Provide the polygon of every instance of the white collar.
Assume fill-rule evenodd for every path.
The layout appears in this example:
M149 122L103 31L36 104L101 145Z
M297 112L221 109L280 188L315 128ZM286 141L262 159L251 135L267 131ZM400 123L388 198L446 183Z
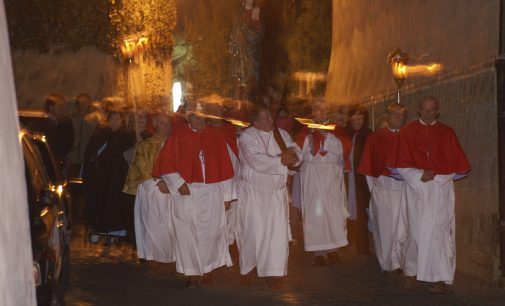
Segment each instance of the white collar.
M261 129L259 129L253 126L253 127L257 132L261 134L266 135L271 134L269 133L273 131L265 131Z
M435 125L437 121L435 120L430 124L428 124L421 120L423 119L419 118L419 122L423 125L427 126L431 126Z
M398 131L401 129L393 129L388 126L387 125L388 130L394 133L400 132Z

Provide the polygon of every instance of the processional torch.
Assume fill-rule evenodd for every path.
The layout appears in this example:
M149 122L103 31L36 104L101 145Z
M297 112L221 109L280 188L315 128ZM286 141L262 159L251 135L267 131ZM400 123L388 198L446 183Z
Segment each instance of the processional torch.
M391 52L388 56L388 62L391 66L392 71L394 79L397 85L397 103L400 104L400 91L403 84L407 76L406 71L406 64L409 59L408 54L403 52L398 48Z
M398 48L397 48L388 55L388 62L391 67L393 76L395 81L397 85L397 103L400 103L400 96L401 88L404 82L408 76L421 75L426 75L430 76L435 74L442 70L442 65L438 63L433 63L425 65L406 65L409 60L409 55Z

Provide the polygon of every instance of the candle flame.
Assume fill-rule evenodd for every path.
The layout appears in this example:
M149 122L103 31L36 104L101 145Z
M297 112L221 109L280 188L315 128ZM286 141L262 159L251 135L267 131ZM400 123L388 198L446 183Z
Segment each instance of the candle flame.
M393 63L392 67L393 73L395 77L400 79L404 79L409 76L420 75L425 75L430 76L435 74L441 71L443 67L438 63L434 63L426 65L406 65L400 62L396 63Z
M197 116L204 118L222 120L224 120L228 122L233 125L243 127L247 127L251 124L237 119L224 117L208 114L201 112L195 111L197 112L186 112L189 114L194 114Z
M303 118L295 118L295 120L296 120L300 123L307 126L309 128L327 130L334 130L336 126L335 124L320 124L315 122L311 119Z

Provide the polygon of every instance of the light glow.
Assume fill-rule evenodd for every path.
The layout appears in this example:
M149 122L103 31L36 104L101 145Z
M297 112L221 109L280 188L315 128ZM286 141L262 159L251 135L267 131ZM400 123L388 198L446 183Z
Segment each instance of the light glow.
M326 130L334 130L336 126L335 124L319 124L315 122L311 119L305 118L295 118L295 120L296 120L300 123L307 126L308 128Z
M176 112L181 104L182 94L182 90L181 83L179 82L175 82L173 85L172 89L173 107L173 112Z
M417 65L409 66L411 65L406 65L400 62L401 63L393 63L392 66L393 73L395 77L400 79L404 79L409 76L420 75L425 75L430 76L435 74L442 70L442 65L438 63L434 63L427 65Z

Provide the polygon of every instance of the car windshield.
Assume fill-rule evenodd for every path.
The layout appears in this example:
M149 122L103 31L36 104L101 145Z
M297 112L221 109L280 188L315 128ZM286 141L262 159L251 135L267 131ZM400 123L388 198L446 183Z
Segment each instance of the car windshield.
M53 184L57 184L61 183L63 179L61 174L56 167L60 167L55 162L50 153L47 146L42 140L38 139L34 139L34 141L33 142L39 151L42 159L46 167L47 172Z

